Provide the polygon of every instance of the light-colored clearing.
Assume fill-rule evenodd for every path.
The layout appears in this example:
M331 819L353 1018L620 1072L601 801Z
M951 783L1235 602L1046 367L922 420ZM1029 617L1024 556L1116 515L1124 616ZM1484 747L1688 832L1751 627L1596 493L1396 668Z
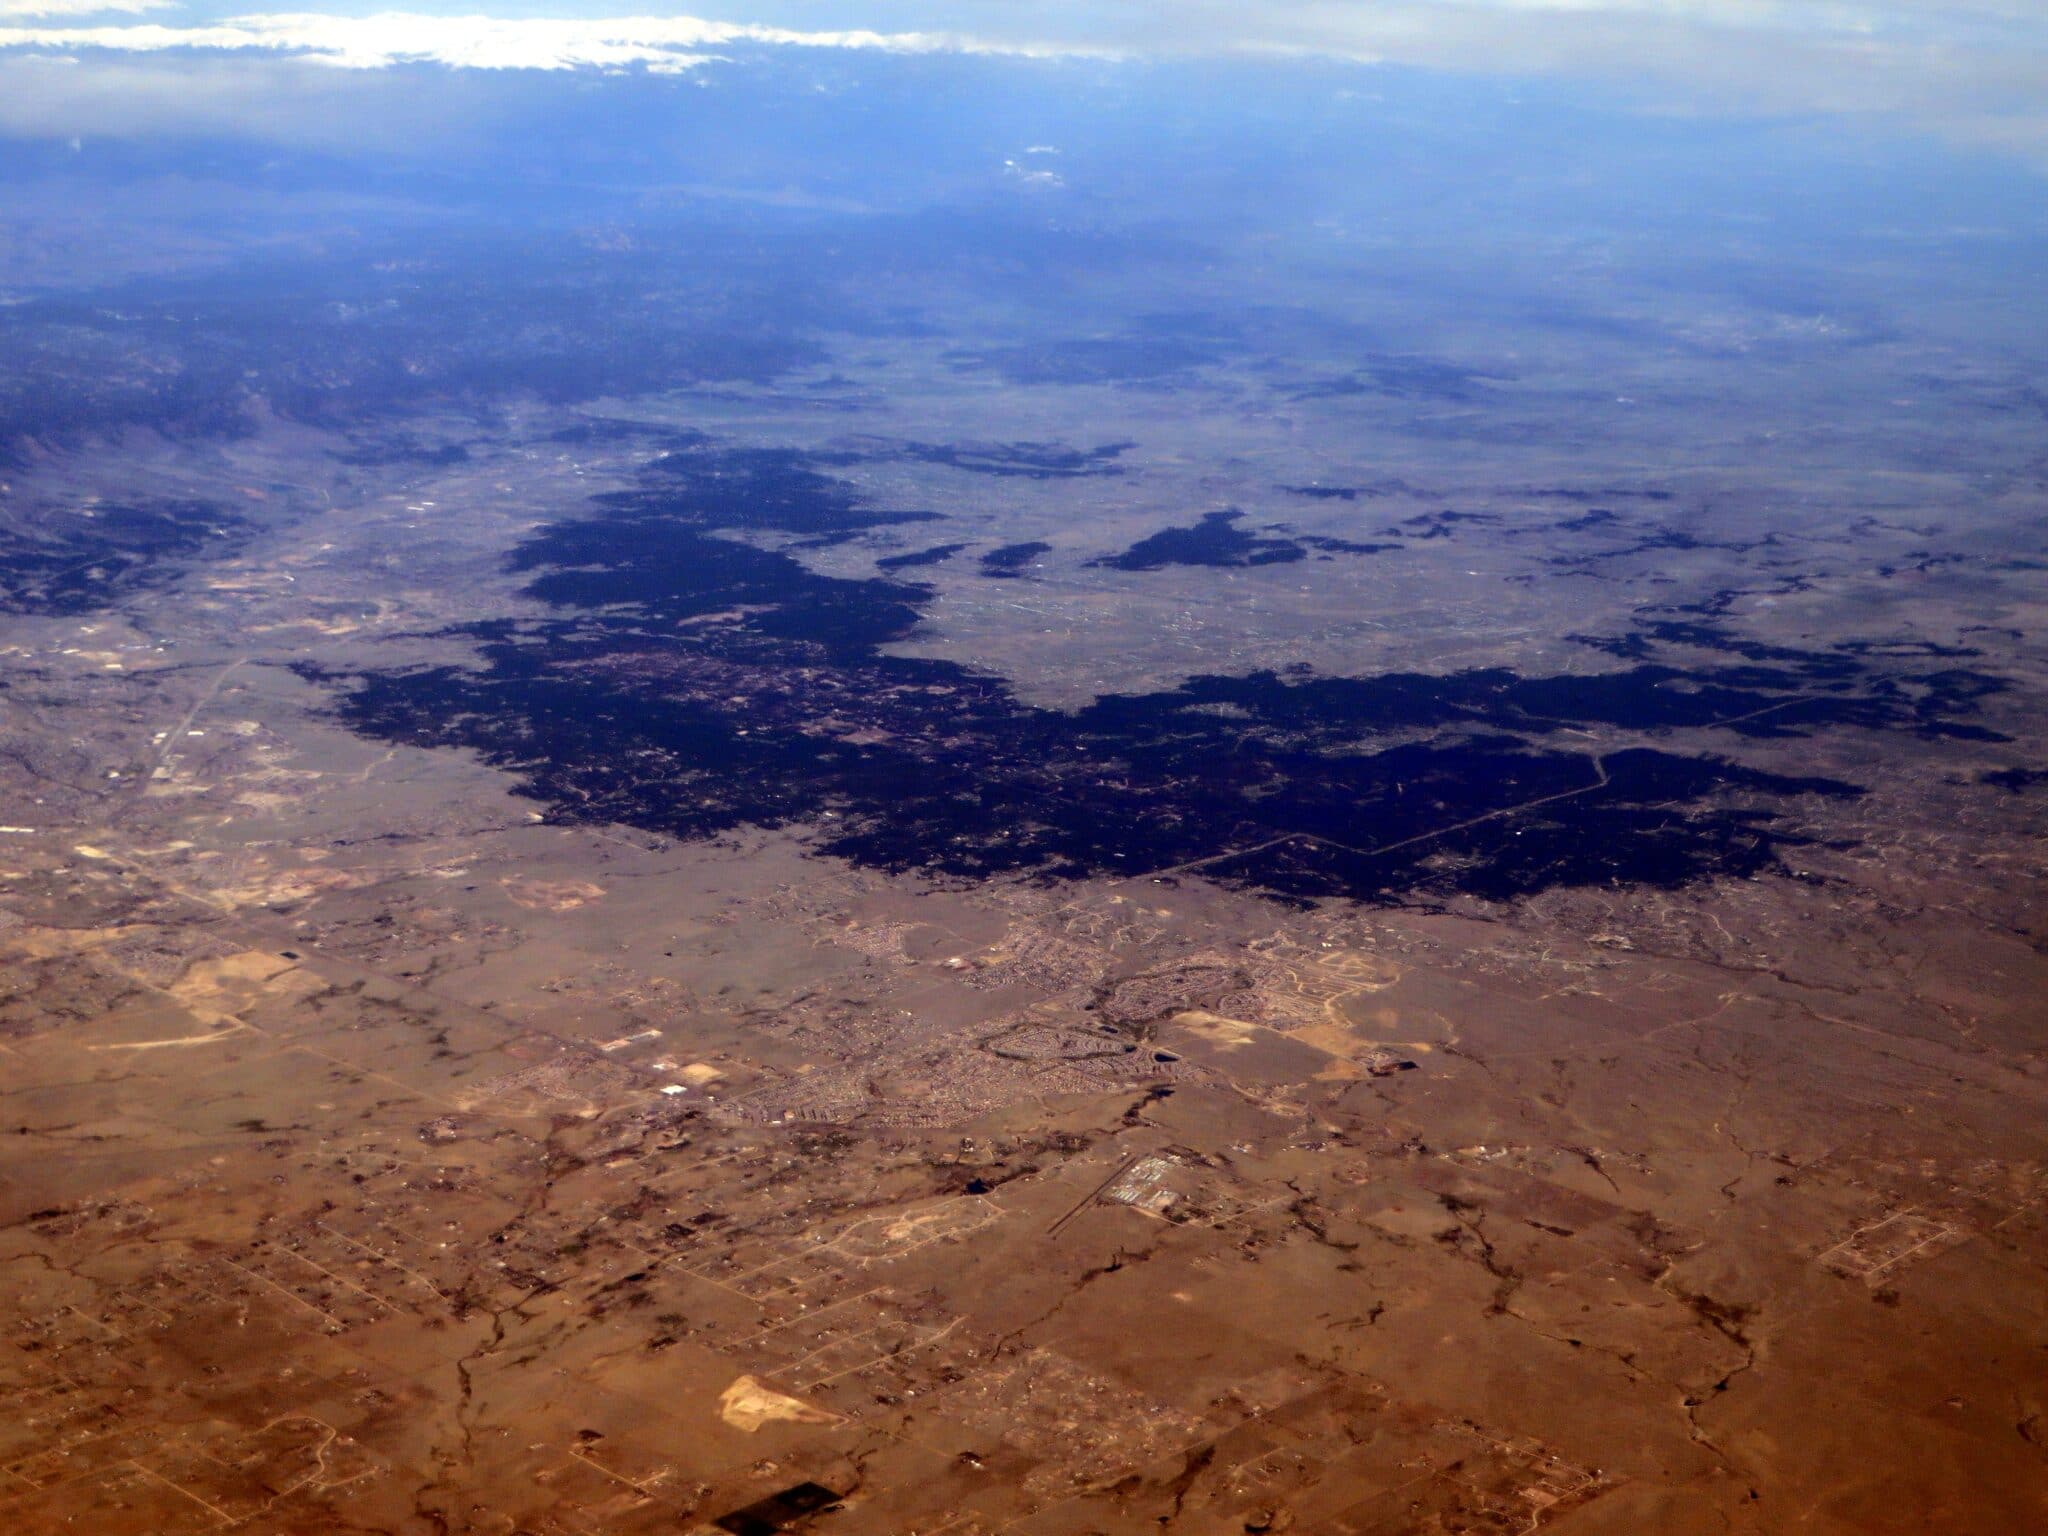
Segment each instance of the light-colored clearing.
M719 1399L720 1414L726 1423L747 1433L754 1433L768 1423L834 1424L842 1421L842 1416L766 1387L751 1375L741 1375L727 1388Z

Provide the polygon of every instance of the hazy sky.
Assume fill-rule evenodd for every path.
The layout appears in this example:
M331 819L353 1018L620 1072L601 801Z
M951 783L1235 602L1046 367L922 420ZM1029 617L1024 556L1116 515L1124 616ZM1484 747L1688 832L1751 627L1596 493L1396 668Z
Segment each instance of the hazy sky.
M1831 114L1895 120L1976 145L2010 148L2048 167L2048 0L1257 0L708 0L693 14L640 7L636 15L572 0L497 0L388 9L369 4L329 4L316 11L254 12L229 0L0 0L0 57L59 56L86 70L125 54L177 55L193 47L250 57L286 53L354 69L421 61L468 68L692 69L724 48L769 45L1133 56L1309 54L1507 77L1583 78L1628 93L1637 106L1663 112ZM55 105L63 93L46 72L32 79ZM23 132L20 104L0 126Z

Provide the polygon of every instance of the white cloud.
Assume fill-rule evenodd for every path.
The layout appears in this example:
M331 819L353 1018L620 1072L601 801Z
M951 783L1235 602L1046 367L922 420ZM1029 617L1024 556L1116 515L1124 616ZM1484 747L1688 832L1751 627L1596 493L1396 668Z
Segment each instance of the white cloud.
M1064 178L1057 173L1049 170L1029 168L1016 159L1011 158L1004 161L1004 174L1021 185L1040 188L1057 189L1065 185ZM1037 150L1027 150L1027 154L1044 152Z
M997 43L941 32L809 31L681 17L633 17L598 19L505 18L390 12L361 17L304 13L247 15L212 24L176 27L157 24L0 28L0 48L87 49L142 53L188 50L279 53L346 68L377 68L418 62L490 70L648 67L666 70L688 69L712 56L707 50L738 44L889 51L1032 54L1094 51L1018 43ZM21 3L72 4L74 0L17 0ZM158 0L129 0L140 7Z
M35 18L68 17L104 14L135 14L177 8L177 0L0 0L0 18Z
M1309 56L1508 76L1549 76L1607 81L1652 110L1880 114L2048 160L2048 0L1262 0L976 0L972 34L947 29L968 9L958 0L751 0L757 14L780 3L808 17L889 18L895 29L807 29L679 17L561 18L376 14L262 13L179 26L157 23L0 26L0 51L82 50L85 57L175 51L292 58L359 71L413 62L481 70L645 69L679 73L740 46L1005 54L1039 57ZM96 0L0 0L0 16L85 16ZM115 0L136 11L163 0Z

